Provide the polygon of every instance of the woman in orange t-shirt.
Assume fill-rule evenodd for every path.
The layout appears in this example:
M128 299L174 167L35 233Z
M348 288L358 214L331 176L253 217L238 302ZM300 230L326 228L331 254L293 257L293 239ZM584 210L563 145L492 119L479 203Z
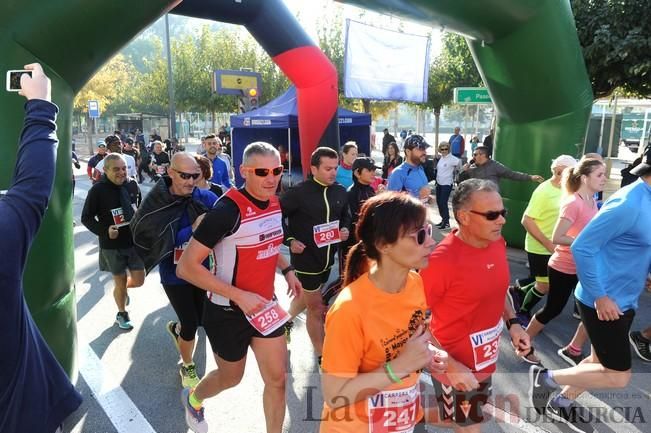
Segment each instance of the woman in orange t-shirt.
M326 318L322 365L322 387L325 401L320 433L359 432L380 433L411 432L423 417L418 380L420 370L426 367L438 373L447 368L447 359L444 352L439 352L431 343L438 345L429 332L425 323L427 307L421 277L411 269L425 267L435 243L431 237L432 226L426 222L426 208L417 200L406 194L386 192L367 200L361 210L356 232L359 242L352 247L348 255L343 289L335 301Z

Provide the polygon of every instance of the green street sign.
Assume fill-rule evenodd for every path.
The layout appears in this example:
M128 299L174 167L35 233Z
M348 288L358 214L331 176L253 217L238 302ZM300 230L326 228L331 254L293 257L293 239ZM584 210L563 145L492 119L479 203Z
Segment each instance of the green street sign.
M458 88L454 88L454 103L461 104L492 104L492 101L487 89L488 88L482 87L460 87Z

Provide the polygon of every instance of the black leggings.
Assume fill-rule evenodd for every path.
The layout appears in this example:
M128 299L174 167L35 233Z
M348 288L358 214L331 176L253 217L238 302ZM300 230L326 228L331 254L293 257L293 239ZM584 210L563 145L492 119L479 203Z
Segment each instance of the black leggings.
M560 314L564 308L568 300L572 294L578 282L578 278L576 274L568 274L558 271L553 268L548 266L549 290L544 307L535 314L536 320L545 325Z
M206 291L186 283L187 284L173 285L163 284L164 289L171 304L178 317L181 326L180 337L186 341L191 341L195 339L195 335L198 327L202 325L202 319L204 302L206 298Z

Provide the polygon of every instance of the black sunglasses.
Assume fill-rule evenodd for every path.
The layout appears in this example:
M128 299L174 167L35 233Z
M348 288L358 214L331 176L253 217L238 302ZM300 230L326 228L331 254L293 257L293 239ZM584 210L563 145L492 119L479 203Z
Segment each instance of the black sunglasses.
M470 212L485 217L488 221L493 221L497 219L501 216L505 218L507 218L506 217L508 213L507 209L503 209L499 211L494 211L480 212L472 210L468 211Z
M182 172L173 168L171 169L178 173L181 178L181 179L186 180L192 179L196 181L201 174L199 173L190 173Z
M245 169L249 171L253 171L256 176L261 177L266 177L268 176L270 172L274 175L272 176L278 176L282 174L284 168L283 166L279 166L271 169L267 168L260 168L244 167Z
M413 233L408 234L408 236L413 237L414 237L418 245L423 245L425 242L427 238L431 238L433 230L433 229L431 224L427 224L421 228L417 231Z

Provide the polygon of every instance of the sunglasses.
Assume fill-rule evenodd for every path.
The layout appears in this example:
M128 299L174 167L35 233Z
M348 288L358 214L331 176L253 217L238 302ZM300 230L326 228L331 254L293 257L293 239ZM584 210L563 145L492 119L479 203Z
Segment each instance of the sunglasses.
M449 148L443 147L445 148L440 148L439 151L449 151Z
M270 169L268 168L262 168L242 167L246 170L249 171L253 171L256 176L261 177L267 177L271 172L274 176L278 176L282 174L284 168L283 166L279 166Z
M431 238L433 230L432 226L431 224L427 224L421 228L417 231L413 233L408 234L408 236L413 237L414 237L418 245L422 245L425 243L426 239Z
M190 173L182 172L173 168L171 169L178 173L182 180L187 180L191 179L196 181L201 174L199 173Z
M486 220L491 221L497 220L500 216L507 218L506 217L508 213L507 209L503 209L499 211L494 211L480 212L472 210L468 211L470 212L479 215L483 216Z

